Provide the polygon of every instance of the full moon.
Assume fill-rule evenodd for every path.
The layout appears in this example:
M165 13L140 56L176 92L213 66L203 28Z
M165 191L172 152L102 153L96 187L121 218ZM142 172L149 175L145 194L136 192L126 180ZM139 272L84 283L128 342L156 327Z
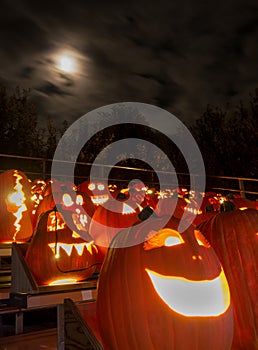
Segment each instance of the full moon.
M57 67L62 71L69 73L74 73L76 70L76 60L72 55L68 54L62 54L58 57L57 62Z

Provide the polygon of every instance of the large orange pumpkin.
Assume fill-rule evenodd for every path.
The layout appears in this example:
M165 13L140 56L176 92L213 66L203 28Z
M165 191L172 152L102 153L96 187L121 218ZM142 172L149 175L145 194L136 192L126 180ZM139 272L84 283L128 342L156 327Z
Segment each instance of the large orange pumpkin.
M32 216L33 202L31 198L31 185L26 175L18 170L7 170L0 175L0 243L25 242L29 240L33 232L32 223Z
M87 279L92 275L96 268L97 249L92 241L88 242L82 239L80 235L76 232L71 230L66 224L60 211L51 210L42 214L39 219L36 229L25 256L25 259L38 285L44 285L70 283Z
M140 350L144 349L153 350L183 350L187 349L198 350L207 350L230 349L232 340L233 326L233 319L228 285L221 265L214 251L202 235L191 226L181 235L177 230L180 221L172 217L163 229L159 229L164 221L160 218L155 218L124 230L114 237L105 259L100 273L97 298L97 313L104 349L109 350Z
M258 306L257 308L258 295L258 211L254 209L238 210L218 214L207 222L200 225L199 228L209 241L217 253L223 266L230 286L233 304L235 326L234 339L233 343L236 349L249 350L258 348Z

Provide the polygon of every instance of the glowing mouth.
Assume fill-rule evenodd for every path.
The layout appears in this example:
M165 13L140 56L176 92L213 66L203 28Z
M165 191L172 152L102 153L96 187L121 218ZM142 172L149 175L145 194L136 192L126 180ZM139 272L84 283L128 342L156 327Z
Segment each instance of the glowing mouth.
M94 203L92 204L99 205L105 203L109 198L109 196L107 195L101 195L97 196L91 196L91 201Z
M218 316L224 313L228 308L230 304L230 296L228 284L223 269L218 277L212 280L195 281L175 276L164 276L148 269L145 269L148 274L155 289L159 296L169 307L169 308L178 313L185 316L197 316L201 317L214 316Z
M10 195L9 197L9 201L14 204L18 208L16 212L13 212L13 214L16 218L14 225L16 229L16 230L13 237L13 241L15 241L17 235L20 230L21 226L20 222L22 218L23 214L23 212L27 211L27 208L25 202L25 195L23 191L23 187L20 181L22 180L22 176L15 170L13 175L16 177L16 184L14 188L15 192Z
M60 256L61 251L63 251L70 257L72 253L73 248L74 249L76 250L78 255L81 256L83 255L85 248L92 256L94 248L97 252L97 250L96 246L93 244L93 240L92 242L86 243L77 243L73 244L61 243L60 242L56 243L49 243L48 245L51 249L56 258L59 258Z
M50 286L59 285L68 284L72 284L77 282L77 280L75 279L70 278L72 279L66 279L54 280L53 282L49 283Z
M76 213L72 214L72 218L75 225L79 231L86 231L86 225L88 221L87 220L87 216L84 214L74 214Z

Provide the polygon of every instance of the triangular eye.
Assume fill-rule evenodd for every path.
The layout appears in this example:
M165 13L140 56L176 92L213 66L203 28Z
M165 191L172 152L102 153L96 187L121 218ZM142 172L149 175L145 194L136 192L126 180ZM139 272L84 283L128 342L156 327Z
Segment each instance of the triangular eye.
M165 246L165 247L169 247L185 243L182 237L178 231L169 228L165 228L157 232L153 231L152 230L149 234L146 241L144 243L144 250L149 250Z
M67 207L69 207L73 205L74 203L70 195L66 193L65 193L62 198L63 200L64 205Z

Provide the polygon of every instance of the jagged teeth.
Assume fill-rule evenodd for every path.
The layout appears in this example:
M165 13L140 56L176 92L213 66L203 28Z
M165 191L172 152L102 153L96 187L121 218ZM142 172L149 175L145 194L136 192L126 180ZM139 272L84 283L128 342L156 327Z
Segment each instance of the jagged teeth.
M93 244L93 242L77 243L71 244L63 243L57 242L59 243L49 243L48 245L51 249L56 258L60 256L61 249L69 256L71 256L73 248L74 249L76 249L78 255L81 256L82 256L85 248L87 250L91 253L89 254L93 254L92 247L96 248Z
M105 203L109 198L108 195L100 195L98 196L91 196L91 199L94 204L96 204L96 205Z

